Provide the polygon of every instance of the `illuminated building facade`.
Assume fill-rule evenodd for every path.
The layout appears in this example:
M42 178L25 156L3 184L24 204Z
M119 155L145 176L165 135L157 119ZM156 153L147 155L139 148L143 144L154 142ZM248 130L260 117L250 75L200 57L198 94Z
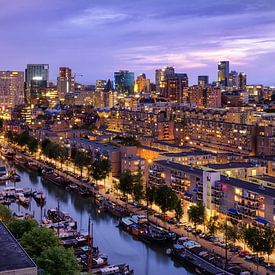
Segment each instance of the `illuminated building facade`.
M275 217L274 213L275 193L274 188L266 186L264 188L260 185L246 180L223 176L220 172L213 169L210 170L183 165L165 160L160 160L153 163L149 168L147 177L149 185L153 186L168 185L183 199L188 203L195 203L199 201L203 202L206 208L207 215L210 216L226 212L229 220L235 224L244 221L251 224L264 225L268 223L272 226L274 226Z
M59 70L59 76L57 79L57 89L60 101L64 101L65 97L66 94L72 92L74 89L74 77L72 76L72 72L70 68L66 67L60 67Z
M220 108L221 106L221 92L220 88L216 87L213 87L203 88L199 86L193 86L189 88L190 103L195 106L199 108Z
M119 71L114 73L115 89L119 94L127 94L125 95L133 94L134 92L134 73L126 70L121 70Z
M247 76L244 72L240 72L238 76L238 83L239 89L240 89L244 90L247 84Z
M207 87L209 84L209 76L205 75L201 75L203 76L198 76L198 86L202 87L203 88Z
M17 105L23 104L24 102L24 72L12 71L0 71L0 101L1 105L0 108L3 110L11 108L13 108Z
M218 63L218 81L222 87L226 87L228 83L229 71L229 61L222 61Z
M40 99L41 95L41 88L47 88L49 85L49 65L47 64L28 64L25 73L26 96L26 98L27 102L32 103L38 103Z
M144 74L140 74L142 75L139 75L135 81L134 90L135 93L145 93L150 92L150 80L148 79L146 79L146 75Z

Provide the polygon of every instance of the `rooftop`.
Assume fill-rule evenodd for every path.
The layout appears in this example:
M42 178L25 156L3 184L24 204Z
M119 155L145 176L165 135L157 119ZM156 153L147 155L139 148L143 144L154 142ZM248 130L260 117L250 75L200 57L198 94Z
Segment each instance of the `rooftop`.
M178 157L191 156L195 156L212 155L216 155L213 153L208 151L200 150L195 150L187 152L171 153L167 153L161 154L168 157Z
M120 148L110 144L104 143L98 142L100 141L93 140L89 140L82 138L72 138L68 139L69 143L78 144L78 145L82 145L85 147L91 147L96 148L101 150L110 151L120 151Z
M234 178L231 178L224 176L221 175L221 177L220 181L225 184L228 184L235 187L239 188L246 189L255 193L260 194L271 197L275 198L275 189L270 187L263 186L251 182L238 179Z
M188 173L198 175L198 176L202 176L203 174L203 170L201 169L194 168L190 166L184 165L169 161L165 160L158 160L160 161L156 161L155 164L165 166L173 169L182 171Z
M258 166L254 163L246 162L230 162L232 163L222 164L213 164L205 165L208 167L212 169L219 170L227 169L242 168L251 168L256 167Z
M36 268L36 266L32 259L29 256L1 221L0 222L0 272L4 271L8 271L22 269L32 268Z

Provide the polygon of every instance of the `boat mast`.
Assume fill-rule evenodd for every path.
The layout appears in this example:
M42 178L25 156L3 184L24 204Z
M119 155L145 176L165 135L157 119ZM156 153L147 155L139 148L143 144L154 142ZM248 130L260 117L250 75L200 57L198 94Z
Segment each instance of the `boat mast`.
M60 233L59 224L60 226L59 222L60 208L60 203L58 199L58 205L57 209L58 213L58 230L57 228L58 234L58 239L60 235Z
M88 251L88 264L87 262L88 268L88 273L92 272L92 268L93 252L93 223L91 223L91 219L89 216L88 227L88 246L89 250Z

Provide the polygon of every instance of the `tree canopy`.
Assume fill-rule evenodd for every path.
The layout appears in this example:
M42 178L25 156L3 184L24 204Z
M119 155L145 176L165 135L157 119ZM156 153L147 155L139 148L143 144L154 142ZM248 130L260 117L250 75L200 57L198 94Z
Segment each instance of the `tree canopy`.
M122 192L124 196L131 194L133 190L133 176L132 176L130 171L129 170L122 173L121 173L118 185L118 189Z
M188 211L188 216L190 221L194 224L195 228L200 224L203 224L205 219L205 208L201 202L200 202L196 205L191 205Z
M25 233L29 232L34 228L38 227L38 222L32 219L22 219L24 220L18 219L13 219L7 224L9 229L16 239L21 239L24 234Z
M30 230L32 231L27 232L22 236L21 240L21 244L26 250L30 256L36 260L37 260L41 253L51 247L58 246L59 244L58 238L54 234L51 230L46 228L41 227L37 227Z
M61 246L53 246L55 247L50 247L41 253L37 260L37 263L39 267L45 270L45 275L53 275L57 274L62 275L74 275L79 274L80 269L72 250L69 249L67 250Z
M0 205L0 220L7 224L12 218L12 213L8 208L1 204Z
M96 158L92 164L91 171L91 175L96 181L105 179L109 174L111 170L111 164L108 158L102 158L104 159Z
M167 212L168 210L171 211L175 209L177 205L179 200L178 197L175 192L171 188L166 185L163 185L158 188L157 188L156 192L155 203L159 206L163 213Z

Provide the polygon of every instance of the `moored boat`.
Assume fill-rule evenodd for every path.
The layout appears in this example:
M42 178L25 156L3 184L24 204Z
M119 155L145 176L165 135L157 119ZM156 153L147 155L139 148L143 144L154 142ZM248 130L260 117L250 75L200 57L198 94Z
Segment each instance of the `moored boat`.
M41 191L34 191L32 194L32 196L37 203L41 205L45 204L46 202L46 198L43 192Z
M176 239L176 235L175 234L158 227L148 222L146 216L142 215L134 215L130 217L121 217L119 225L134 236L138 237L144 241L149 242L160 244L167 243L174 241Z
M125 216L129 214L129 212L123 207L114 203L114 202L108 200L104 200L103 205L106 210L115 216L120 218Z

